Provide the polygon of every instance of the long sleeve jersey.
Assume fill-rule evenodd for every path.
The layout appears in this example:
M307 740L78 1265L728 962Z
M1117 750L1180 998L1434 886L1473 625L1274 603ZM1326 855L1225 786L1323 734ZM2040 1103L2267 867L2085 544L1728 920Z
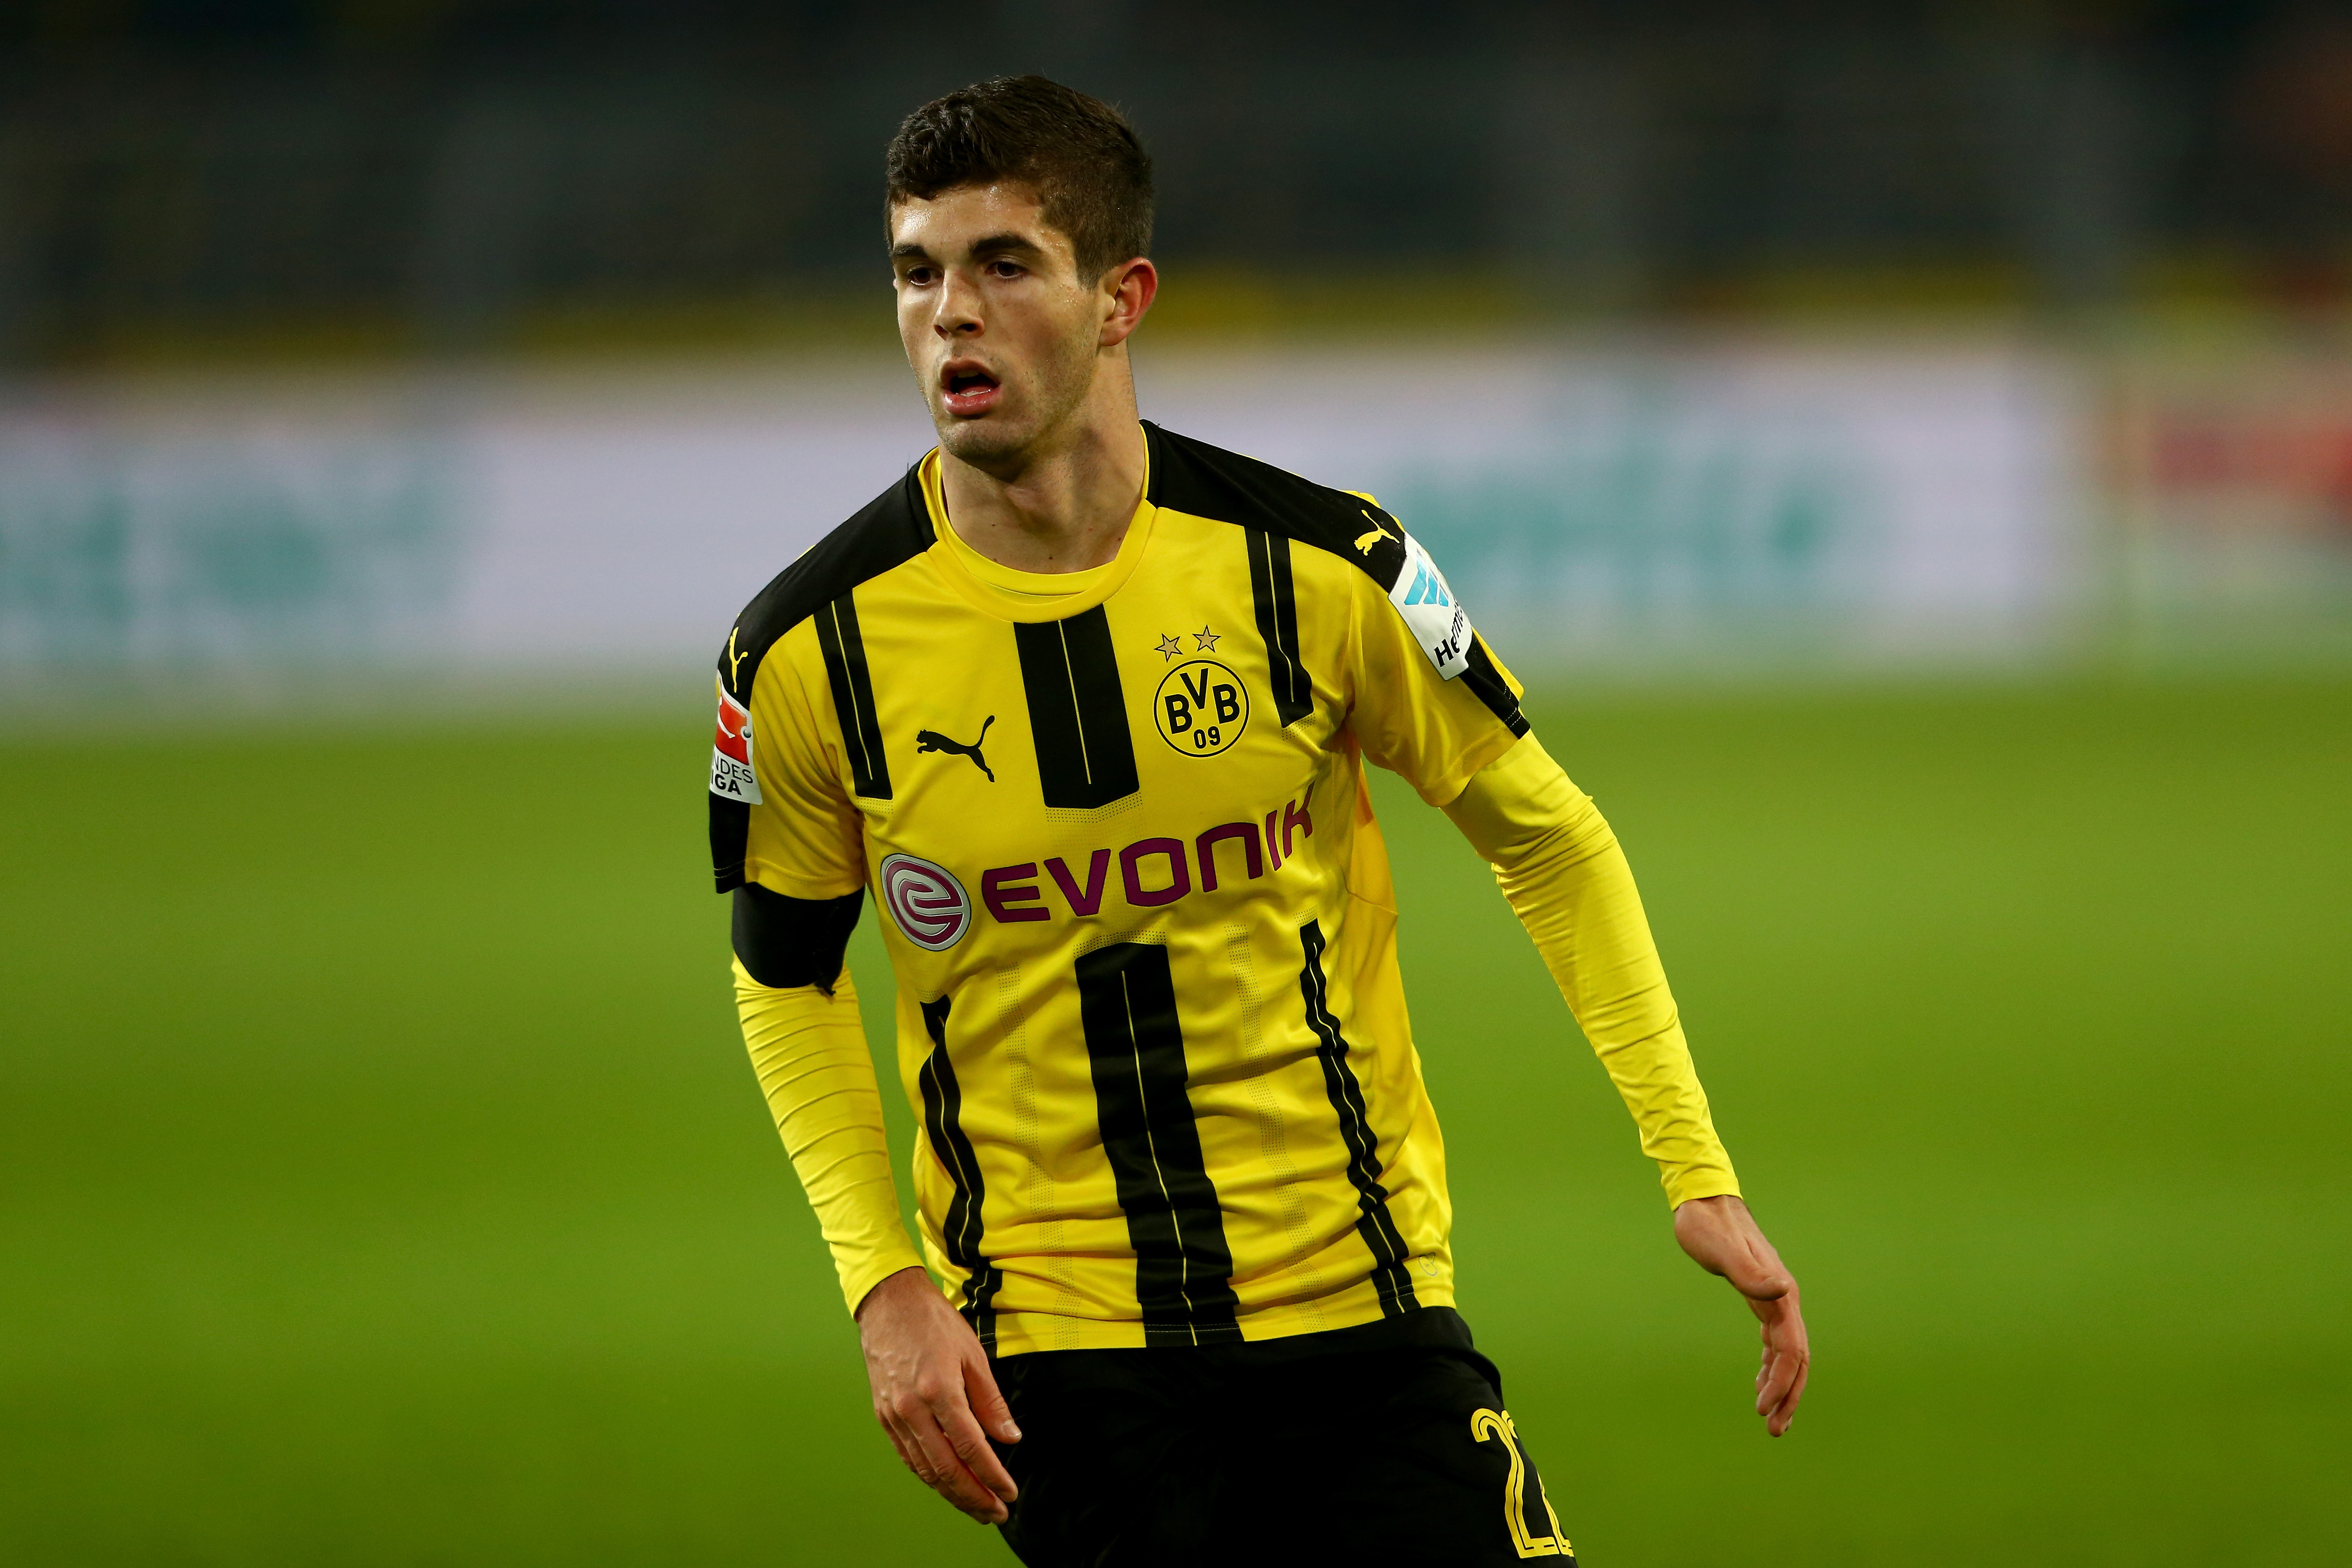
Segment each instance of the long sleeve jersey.
M889 1272L927 1262L992 1352L1254 1341L1355 1325L1454 1301L1443 1144L1421 1073L1396 956L1396 899L1363 776L1367 762L1399 772L1486 857L1631 1109L1673 1202L1735 1191L1624 860L1604 821L1528 731L1517 684L1476 632L1428 553L1377 503L1146 425L1150 471L1116 559L1087 571L1044 576L1012 571L971 549L947 518L935 455L772 583L740 617L721 656L710 812L719 885L735 894L738 1004L761 1083L834 1253L850 1306ZM900 1228L876 1083L841 946L870 889L896 977L898 1071L922 1126L913 1168L922 1253Z

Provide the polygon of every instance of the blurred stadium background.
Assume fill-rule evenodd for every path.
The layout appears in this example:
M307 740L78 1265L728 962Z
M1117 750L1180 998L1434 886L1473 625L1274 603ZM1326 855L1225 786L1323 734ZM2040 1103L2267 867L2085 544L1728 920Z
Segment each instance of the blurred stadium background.
M929 444L894 340L877 246L878 149L908 107L983 74L1037 68L1126 106L1160 160L1164 296L1136 351L1147 416L1383 497L1430 545L1532 692L1538 726L1629 841L1734 1155L1811 1295L1824 1371L1791 1441L1769 1447L1739 1406L1751 1350L1736 1303L1679 1260L1619 1110L1476 864L1409 795L1387 794L1422 1048L1450 1132L1465 1298L1587 1563L1914 1564L1968 1552L2046 1564L2336 1562L2347 1406L2345 1102L2352 973L2352 14L2295 3L1322 5L501 3L497 0L50 0L0 12L0 1544L22 1563L1009 1562L900 1474L867 1416L851 1331L735 1040L699 831L709 656L749 592ZM869 931L853 956L869 998L888 984Z

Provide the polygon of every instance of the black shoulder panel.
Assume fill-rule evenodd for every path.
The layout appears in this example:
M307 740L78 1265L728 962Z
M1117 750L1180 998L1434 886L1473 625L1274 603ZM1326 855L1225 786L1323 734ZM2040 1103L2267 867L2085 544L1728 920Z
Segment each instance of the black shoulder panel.
M1353 562L1387 592L1393 589L1408 560L1404 528L1390 513L1358 496L1316 484L1273 465L1144 423L1150 451L1149 496L1152 504L1240 526L1245 532L1258 626L1266 646L1278 713L1286 727L1312 710L1312 676L1301 661L1288 541L1306 543ZM1461 680L1515 737L1528 733L1528 723L1481 640L1474 639Z
M771 581L740 613L717 664L722 688L746 708L764 653L794 626L822 611L832 611L824 648L828 669L845 720L845 741L877 741L868 724L872 704L851 596L853 589L923 553L934 542L917 468L910 468L899 482L831 533ZM743 886L750 807L713 792L709 797L709 836L718 892L724 893ZM856 775L859 794L888 796L887 776L860 766ZM840 642L845 622L855 652ZM854 759L866 754L851 746Z
M764 652L797 624L854 588L923 553L934 541L917 468L910 468L901 480L828 535L772 580L740 613L719 660L719 674L728 692L747 702Z
M1149 500L1155 505L1255 529L1319 548L1358 565L1386 592L1393 586L1406 561L1403 528L1390 513L1358 496L1319 485L1265 463L1167 431L1146 421L1150 457Z

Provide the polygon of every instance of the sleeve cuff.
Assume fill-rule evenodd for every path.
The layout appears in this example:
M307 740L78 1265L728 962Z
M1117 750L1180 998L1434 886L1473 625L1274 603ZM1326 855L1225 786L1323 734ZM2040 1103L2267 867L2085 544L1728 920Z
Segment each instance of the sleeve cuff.
M867 1294L884 1280L908 1268L922 1268L922 1261L910 1246L902 1240L899 1249L886 1251L856 1266L840 1268L840 1278L847 1309L853 1317Z
M1737 1176L1729 1169L1692 1170L1680 1174L1662 1173L1662 1183L1665 1188L1671 1209L1694 1199L1725 1196L1742 1197Z

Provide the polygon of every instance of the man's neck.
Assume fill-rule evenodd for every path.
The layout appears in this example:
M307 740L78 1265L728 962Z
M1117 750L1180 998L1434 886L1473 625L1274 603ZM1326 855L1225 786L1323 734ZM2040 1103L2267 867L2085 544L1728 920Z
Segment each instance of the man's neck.
M960 538L984 557L1013 570L1045 574L1075 572L1104 564L1116 558L1143 490L1149 450L1137 416L1129 381L1110 375L1044 450L1026 456L1016 469L992 474L941 451L941 486L952 527Z

